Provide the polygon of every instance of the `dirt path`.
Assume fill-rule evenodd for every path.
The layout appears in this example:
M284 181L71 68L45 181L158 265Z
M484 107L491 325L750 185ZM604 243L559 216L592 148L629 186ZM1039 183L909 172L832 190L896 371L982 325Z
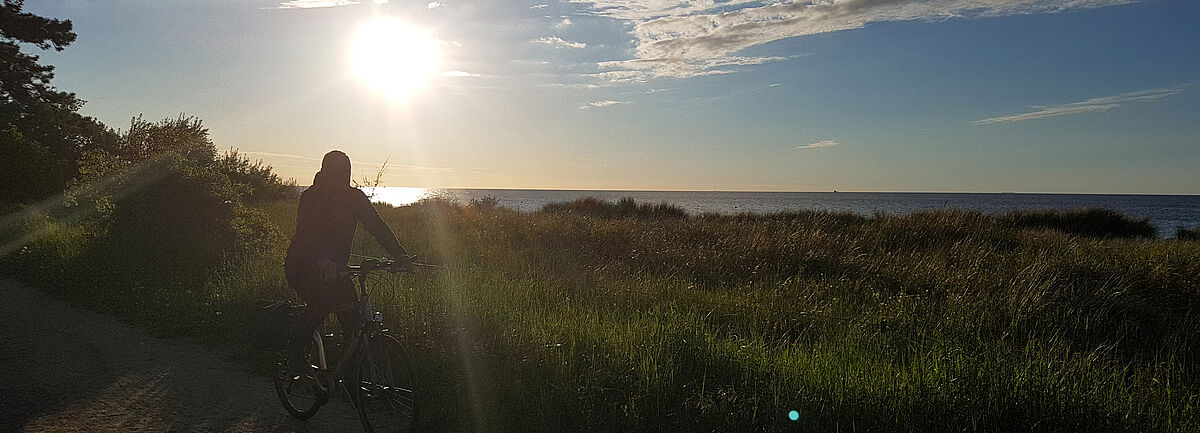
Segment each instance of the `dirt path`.
M108 317L74 308L39 292L9 280L0 280L0 397L0 432L119 432L174 431L207 432L353 432L362 430L347 404L334 399L309 421L298 421L288 417L277 400L270 379L251 376L244 366L224 360L202 347L180 341L159 339Z

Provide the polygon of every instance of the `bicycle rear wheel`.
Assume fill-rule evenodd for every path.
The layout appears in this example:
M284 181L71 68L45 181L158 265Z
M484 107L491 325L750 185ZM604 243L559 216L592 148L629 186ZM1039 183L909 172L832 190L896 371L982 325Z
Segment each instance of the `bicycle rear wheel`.
M416 428L418 413L415 399L414 384L410 359L404 346L391 336L385 335L377 335L371 337L358 355L350 384L354 385L354 395L364 429L369 433L398 432L411 432Z
M306 351L305 362L309 364L308 368L289 366L286 357L281 354L277 363L274 384L278 396L286 411L293 417L299 419L307 419L314 415L322 405L328 401L328 385L327 380L312 364L315 352L314 345L310 344Z

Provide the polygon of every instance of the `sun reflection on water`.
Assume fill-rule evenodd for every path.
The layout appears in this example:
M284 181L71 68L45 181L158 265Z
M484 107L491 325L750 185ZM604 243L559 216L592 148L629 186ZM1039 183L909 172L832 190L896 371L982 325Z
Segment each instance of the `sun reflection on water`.
M371 196L371 202L381 202L396 206L410 205L424 199L437 196L437 190L425 188L399 187L378 187L376 188L363 188L364 192Z

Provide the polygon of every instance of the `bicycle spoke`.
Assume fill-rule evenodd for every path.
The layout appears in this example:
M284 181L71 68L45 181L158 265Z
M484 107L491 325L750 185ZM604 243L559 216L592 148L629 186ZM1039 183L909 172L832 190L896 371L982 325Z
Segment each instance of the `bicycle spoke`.
M403 348L391 337L382 336L366 348L359 361L358 369L357 389L360 403L359 407L364 426L369 431L410 431L416 424L417 413L414 394L402 352Z
M317 411L327 400L328 396L327 392L323 389L321 376L314 374L311 364L306 368L300 367L306 372L300 373L294 372L292 368L288 368L285 362L281 361L277 368L277 373L274 380L277 394L284 407L291 416L301 419L305 419L314 415Z

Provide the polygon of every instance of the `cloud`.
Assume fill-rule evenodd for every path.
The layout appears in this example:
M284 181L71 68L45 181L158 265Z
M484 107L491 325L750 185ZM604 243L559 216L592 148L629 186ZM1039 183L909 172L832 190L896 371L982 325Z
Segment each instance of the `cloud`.
M579 107L580 110L592 109L597 108L605 108L617 105L625 104L629 104L631 102L627 101L604 100L600 101L595 101Z
M1192 85L1183 85L1174 87L1145 90L1104 97L1094 98L1082 101L1059 105L1041 106L1031 106L1028 112L1002 116L973 121L972 123L978 125L984 125L1022 121L1090 112L1105 111L1133 102L1141 102L1145 103L1154 102L1187 90Z
M239 150L238 153L246 156L262 158L266 157L269 158L286 158L310 161L321 161L321 158L309 157L291 154L267 152L247 151L243 151Z
M403 164L387 161L378 162L353 160L352 157L352 163L356 169L360 170L369 168L375 170L386 165L387 170L395 169L404 172L442 173L446 172L478 170L476 169L462 169L454 167L431 166L408 164ZM239 149L238 153L244 156L263 159L289 159L314 162L318 163L322 161L322 157L313 157L282 153L250 151L240 151ZM312 167L319 167L319 163Z
M441 73L441 76L448 77L481 77L481 74L472 73L464 71L459 71L456 70L452 71L446 71Z
M568 17L564 17L561 21L554 26L557 29L562 29L570 26L573 24L572 20Z
M530 6L530 9L534 9L535 10L545 8L549 6L550 5L544 4L538 4L536 5Z
M616 69L611 72L641 72L643 77L665 77L686 78L732 73L733 69L719 69L733 66L756 65L788 59L784 57L752 57L728 56L720 58L700 59L637 59L621 61L609 61L597 63L601 69ZM591 74L595 76L599 74Z
M808 144L800 146L796 146L795 149L802 149L825 148L837 146L841 143L831 140L824 140L817 142Z
M640 83L645 82L650 78L650 74L642 71L634 70L617 70L583 75L586 77L594 78L613 83Z
M641 61L653 75L684 78L707 75L704 71L725 66L742 50L782 39L859 28L873 22L924 21L1047 13L1100 7L1133 2L1129 0L827 0L764 2L757 0L569 0L574 3L587 4L591 14L623 20L632 24L632 34L635 38L634 58L623 62Z
M573 48L578 49L585 48L588 44L581 42L577 42L567 41L557 36L551 36L547 37L542 37L531 42L548 45L558 48Z
M269 9L299 9L322 8L356 5L361 3L357 0L292 0L282 2L276 7ZM388 0L373 0L373 3L378 4L388 3Z
M432 1L428 3L427 2L426 8L429 9L434 9L439 7L444 6L444 4L438 1Z

